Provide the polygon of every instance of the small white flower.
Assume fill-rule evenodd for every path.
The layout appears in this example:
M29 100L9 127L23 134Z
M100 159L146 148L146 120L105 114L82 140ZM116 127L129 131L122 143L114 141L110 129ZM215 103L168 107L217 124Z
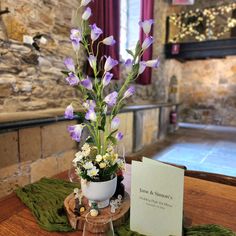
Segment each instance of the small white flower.
M83 155L86 157L88 157L90 154L90 149L83 151Z
M113 165L117 163L118 159L118 154L116 154L118 153L114 154L114 158L112 164Z
M101 162L99 165L100 168L102 169L106 167L106 163L105 162Z
M72 191L76 194L77 193L79 193L79 189L77 188L76 188Z
M123 160L121 159L117 159L116 162L117 163L119 168L122 169L124 169L125 164Z
M98 174L99 170L100 169L97 169L94 165L93 168L87 171L87 175L91 177L96 176Z
M87 162L82 166L86 169L92 169L94 166L92 162L90 161L91 162Z
M75 157L72 162L73 162L74 166L76 166L77 162L80 162L83 158L84 157L82 152L80 151L76 153L75 156Z
M96 158L96 162L101 162L103 158L102 155L97 155Z
M90 145L87 143L85 143L82 147L83 152L85 150L86 150L90 149Z
M82 147L82 152L85 157L89 156L91 150L89 144L85 143Z

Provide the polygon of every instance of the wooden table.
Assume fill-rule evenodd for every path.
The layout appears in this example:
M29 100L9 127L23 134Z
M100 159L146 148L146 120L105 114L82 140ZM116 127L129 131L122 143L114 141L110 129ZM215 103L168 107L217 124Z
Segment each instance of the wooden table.
M184 205L185 217L187 218L187 222L192 221L192 225L199 224L218 224L230 228L236 232L236 187L216 183L189 177L185 177ZM51 236L57 235L80 236L81 232L64 233L50 232L40 229L31 213L13 193L9 196L0 200L0 236ZM131 169L129 164L128 166L124 182L126 186L126 191L130 192L130 179ZM64 172L57 176L57 177L66 179L68 173Z

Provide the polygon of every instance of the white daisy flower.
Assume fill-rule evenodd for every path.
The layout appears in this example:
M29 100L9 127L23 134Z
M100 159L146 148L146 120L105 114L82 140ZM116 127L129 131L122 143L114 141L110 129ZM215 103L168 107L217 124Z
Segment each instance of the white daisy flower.
M93 168L87 171L87 175L91 177L96 176L98 174L99 170L100 169L97 169L94 165Z
M86 169L92 169L94 166L92 162L90 161L88 162L87 162L82 166Z

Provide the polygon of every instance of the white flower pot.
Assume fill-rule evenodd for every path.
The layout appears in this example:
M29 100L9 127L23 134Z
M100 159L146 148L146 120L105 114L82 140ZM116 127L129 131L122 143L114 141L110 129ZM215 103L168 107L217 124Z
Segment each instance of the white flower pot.
M113 196L116 190L117 182L117 176L111 180L102 182L92 182L82 179L81 180L81 187L83 195L89 200L89 203L90 207L92 202L96 202L97 203L99 208L104 208L108 206L110 198Z

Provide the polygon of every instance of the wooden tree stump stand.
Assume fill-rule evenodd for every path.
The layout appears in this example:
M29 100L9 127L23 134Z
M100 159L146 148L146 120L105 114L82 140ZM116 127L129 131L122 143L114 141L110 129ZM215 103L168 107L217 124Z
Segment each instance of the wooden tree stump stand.
M86 210L79 216L75 215L74 212L75 204L74 193L72 193L68 196L66 198L64 201L64 206L66 210L68 219L70 223L73 228L79 230L83 230L83 226L86 219L85 220L86 214L88 220L93 223L94 221L94 224L108 221L111 218L113 222L113 227L117 227L121 225L126 222L129 217L130 201L130 197L129 195L126 191L123 200L121 206L117 209L115 213L111 213L111 207L109 206L105 208L101 209L99 209L99 215L95 217L90 216L89 212L90 208L88 204L88 200L84 197L83 197L82 201L85 206Z

